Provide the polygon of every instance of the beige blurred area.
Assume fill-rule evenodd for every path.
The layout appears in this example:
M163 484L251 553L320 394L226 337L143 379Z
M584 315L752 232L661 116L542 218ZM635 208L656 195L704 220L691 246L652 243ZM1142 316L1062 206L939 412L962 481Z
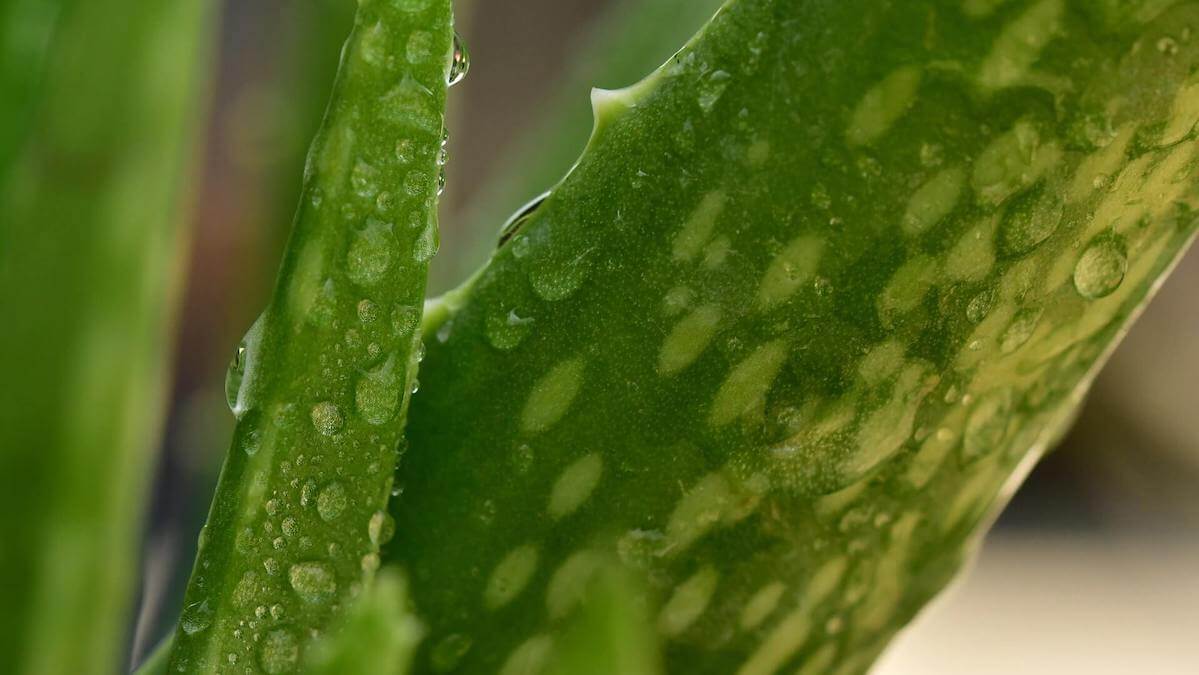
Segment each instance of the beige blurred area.
M1199 673L1199 251L1192 250L1102 373L1076 426L1063 444L1034 471L987 541L973 570L910 627L874 671L880 675L940 674ZM176 597L192 555L185 533L198 530L227 442L231 421L221 403L224 364L267 296L287 223L271 211L270 199L287 201L299 185L299 167L285 164L277 150L287 138L309 137L313 130L288 116L287 79L311 75L313 66L287 66L329 51L324 67L336 61L335 50L318 50L294 37L327 17L315 8L336 1L228 0L206 162L180 339L174 402L149 537L139 653L174 621L168 599ZM539 111L591 24L614 0L526 0L507 2L458 0L460 26L473 55L470 75L451 92L451 140L440 259L465 248L458 220L472 196L502 165L504 152Z

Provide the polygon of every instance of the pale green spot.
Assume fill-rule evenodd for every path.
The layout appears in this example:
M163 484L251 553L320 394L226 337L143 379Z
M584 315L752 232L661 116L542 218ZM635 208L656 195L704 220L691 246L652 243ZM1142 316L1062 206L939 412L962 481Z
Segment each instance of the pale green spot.
M550 658L553 645L552 638L547 635L536 635L518 646L508 657L499 671L499 675L537 675L543 672Z
M992 13L1007 0L964 0L962 4L962 10L965 15L972 18L984 18Z
M952 212L960 200L966 177L965 171L960 167L953 167L940 172L923 184L913 195L909 201L902 223L902 229L909 235L914 236L922 233L938 223Z
M807 657L806 657L802 666L794 675L828 675L837 659L838 653L838 645L835 643L826 643Z
M980 281L990 274L995 262L995 220L988 218L965 232L946 256L944 272L951 279L957 281Z
M1060 161L1062 150L1056 141L1042 139L1041 133L1031 121L1021 119L1007 132L994 139L982 152L976 160L972 174L972 185L981 202L996 206L1039 181L1049 169Z
M884 326L891 327L897 317L915 309L931 288L937 276L937 262L929 256L919 255L905 262L895 273L886 287L876 301L880 319Z
M547 587L546 596L547 611L551 619L558 619L564 617L584 599L589 583L601 566L601 557L592 551L581 551L573 554L555 571Z
M721 236L713 240L705 246L702 265L705 269L712 270L719 268L726 261L731 249L731 242L727 236Z
M738 365L734 367L716 394L709 416L709 424L714 427L725 426L763 402L787 356L787 344L781 340L776 340L760 347Z
M751 144L746 153L746 159L751 166L758 167L764 164L770 156L770 144L767 140L759 139Z
M848 560L843 557L837 557L828 561L815 572L808 581L803 601L804 607L810 611L818 606L831 595L843 578L848 566Z
M762 278L757 297L758 307L764 310L772 309L792 296L802 284L809 282L815 275L826 245L822 238L814 235L801 235L790 242L771 262Z
M1193 75L1187 83L1179 89L1175 97L1167 124L1159 142L1161 146L1171 145L1180 141L1190 135L1199 119L1199 75Z
M737 672L737 675L773 675L805 644L811 629L811 621L807 608L801 606L783 618L773 629Z
M734 498L728 481L721 472L714 472L705 476L686 492L675 507L669 519L661 550L663 555L676 555L684 551L713 527L723 520L732 507Z
M908 110L915 100L922 76L921 70L913 66L907 66L895 70L866 93L853 112L847 132L847 139L850 145L867 145L881 138L901 116Z
M721 191L712 191L705 196L676 236L673 243L673 259L678 260L690 260L699 254L712 235L717 220L724 208L726 201L726 195Z
M740 616L739 623L742 630L751 630L757 627L776 610L786 588L782 582L775 581L765 585L756 592L745 605Z
M299 318L307 316L310 310L315 306L324 285L324 267L325 261L321 243L317 241L307 243L301 250L292 273L292 281L288 286L288 306L292 316Z
M936 377L926 378L927 371L923 365L915 363L906 367L898 377L890 398L887 402L869 414L858 431L857 446L860 450L848 461L841 472L853 481L866 474L897 452L911 435L916 415L923 400L936 383Z
M602 457L597 453L591 453L579 459L565 469L553 486L547 510L553 519L559 519L574 512L588 499L600 480L603 466Z
M488 609L496 609L507 604L517 597L526 587L536 569L539 557L536 546L526 544L513 549L497 564L491 574L484 592L484 600Z
M571 406L581 387L585 363L581 356L561 362L553 368L535 384L527 400L522 413L522 430L528 433L534 433L544 431L559 421Z
M705 611L717 587L719 576L715 568L709 565L699 571L675 588L671 596L659 612L657 626L660 633L669 637L677 636L691 626Z
M1070 184L1070 188L1067 195L1069 201L1081 201L1097 190L1111 185L1126 163L1127 150L1136 133L1136 126L1129 124L1118 130L1113 138L1103 147L1081 161Z
M868 385L878 384L899 370L905 358L905 348L903 344L897 341L888 341L874 347L863 357L858 366L858 376Z
M989 54L981 66L979 77L980 84L987 89L997 89L1012 86L1024 80L1046 46L1060 30L1060 22L1064 8L1062 0L1042 0L1007 25L996 39Z
M697 308L677 323L665 340L660 350L657 369L660 375L669 376L680 372L692 364L709 345L716 332L721 316L721 310L717 305L709 304Z

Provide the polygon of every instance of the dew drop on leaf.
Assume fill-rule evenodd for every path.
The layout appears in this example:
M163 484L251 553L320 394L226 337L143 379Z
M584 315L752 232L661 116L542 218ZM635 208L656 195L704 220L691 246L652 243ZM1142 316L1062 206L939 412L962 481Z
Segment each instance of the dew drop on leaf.
M392 516L384 511L377 511L371 517L368 523L368 535L372 544L379 546L387 543L394 536L395 528L395 522Z
M269 632L263 640L259 650L259 663L265 673L275 675L292 671L298 662L299 656L299 645L292 632L282 629Z
M1119 287L1123 280L1127 269L1127 258L1122 246L1116 240L1104 238L1092 243L1084 252L1075 267L1073 277L1074 285L1079 294L1088 299L1098 299L1111 294Z
M453 48L451 58L450 69L447 78L447 86L453 86L462 81L469 71L470 65L470 57L469 52L464 42L458 32L454 30L453 43Z
M320 491L316 500L318 513L322 520L329 522L338 518L345 509L348 502L346 492L341 483L333 482Z
M312 408L311 417L314 426L322 435L331 436L337 434L341 429L344 423L344 419L341 412L335 404L326 401L317 404Z
M288 579L292 588L303 601L310 603L319 603L329 600L336 593L336 581L332 570L329 565L319 562L303 562L291 566L288 571Z

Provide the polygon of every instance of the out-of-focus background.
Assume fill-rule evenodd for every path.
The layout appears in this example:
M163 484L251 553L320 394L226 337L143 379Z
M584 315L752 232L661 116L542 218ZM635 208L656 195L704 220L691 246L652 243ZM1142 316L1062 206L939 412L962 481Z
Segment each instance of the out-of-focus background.
M1104 371L1073 433L1032 475L990 536L972 573L929 610L885 656L877 673L1185 673L1199 661L1199 405L1194 394L1199 363L1199 253L1193 250ZM233 424L222 393L225 367L242 334L266 301L298 191L304 151L317 125L355 2L351 0L228 0L224 5L199 196L196 201L185 301L178 326L173 396L146 533L142 596L133 654L143 653L173 624L201 525ZM588 86L620 87L636 78L612 79L612 73L665 59L702 21L715 0L676 0L673 9L630 23L644 0L523 0L519 2L460 2L458 26L473 56L469 77L451 91L450 163L441 216L442 246L434 269L433 290L446 290L481 261L506 216L563 172L586 141ZM544 153L551 144L567 161L530 160L527 137L535 132L568 139L532 146ZM527 167L545 180L526 193L511 188L513 167ZM623 39L622 51L604 56L603 44Z

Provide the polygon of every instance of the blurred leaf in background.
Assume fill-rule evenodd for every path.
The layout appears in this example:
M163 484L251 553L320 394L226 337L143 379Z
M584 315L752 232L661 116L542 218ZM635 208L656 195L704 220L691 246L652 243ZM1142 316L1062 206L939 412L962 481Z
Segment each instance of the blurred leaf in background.
M110 0L106 1L8 4L0 14L21 19L3 25L5 118L4 159L12 158L0 186L0 313L9 319L0 335L0 369L6 385L0 396L0 557L0 577L6 580L0 623L0 671L20 673L111 673L121 664L137 568L136 548L141 512L165 402L171 325L183 264L182 247L188 197L194 194L192 157L198 123L206 109L204 96L213 14L211 4L202 1ZM44 78L37 74L45 54Z

